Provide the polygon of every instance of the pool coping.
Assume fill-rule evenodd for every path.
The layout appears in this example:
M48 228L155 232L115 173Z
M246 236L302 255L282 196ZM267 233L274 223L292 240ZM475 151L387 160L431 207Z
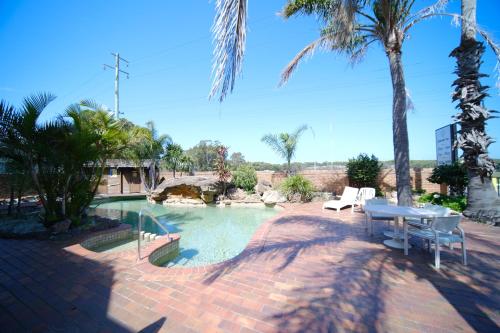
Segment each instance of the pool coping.
M144 275L142 279L149 280L155 280L156 277L179 277L204 275L219 270L239 261L243 257L249 254L261 252L266 243L265 240L274 222L281 218L287 212L288 208L287 206L276 204L279 209L277 214L271 218L263 222L263 224L255 231L250 240L242 251L236 256L218 263L192 267L169 267L157 266L153 264L146 258L144 258L137 262L136 267L146 274L150 274L151 276ZM148 247L148 249L151 253L158 249L158 246L155 239ZM160 242L159 241L159 247L165 245ZM175 235L179 237L176 233L170 236Z
M174 241L180 241L180 234L170 234L169 237L163 237L150 242L141 251L141 258L137 258L137 249L130 249L114 252L97 252L86 248L80 244L93 237L97 237L103 234L111 233L131 228L130 224L121 223L119 226L104 230L90 233L81 238L74 244L63 248L67 251L75 254L94 259L105 258L110 260L114 260L125 257L129 257L133 262L131 266L146 274L142 276L142 280L149 280L153 281L158 279L165 278L195 276L204 275L225 268L238 261L243 257L253 253L257 253L261 252L266 243L265 240L274 222L281 218L289 209L288 205L276 204L277 214L269 219L263 222L254 233L244 249L236 256L218 263L192 267L172 267L158 266L150 262L150 256L155 252Z

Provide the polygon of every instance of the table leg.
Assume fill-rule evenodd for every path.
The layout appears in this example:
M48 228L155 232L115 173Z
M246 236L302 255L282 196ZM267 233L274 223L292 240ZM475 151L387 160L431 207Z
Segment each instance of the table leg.
M409 247L408 240L408 224L406 220L404 218L403 221L403 229L404 247L404 255L408 255L408 245Z
M383 241L385 245L394 248L400 249L404 249L405 248L403 240L401 238L400 234L399 221L400 217L395 217L394 220L395 224L394 229L394 237L391 239Z

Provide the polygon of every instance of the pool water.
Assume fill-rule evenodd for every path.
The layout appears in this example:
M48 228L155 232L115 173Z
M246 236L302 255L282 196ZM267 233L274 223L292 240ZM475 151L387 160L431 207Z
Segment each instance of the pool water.
M168 207L157 204L151 204L145 200L126 200L109 202L91 206L91 213L104 217L118 219L137 228L139 210L147 207L165 228L171 233L180 233L180 253L178 257L164 265L167 266L181 266L188 267L201 266L220 262L231 258L239 254L246 246L257 229L263 222L276 214L279 210L272 208L229 207L221 208L211 206L203 207ZM165 232L146 216L142 227L144 231L161 235Z

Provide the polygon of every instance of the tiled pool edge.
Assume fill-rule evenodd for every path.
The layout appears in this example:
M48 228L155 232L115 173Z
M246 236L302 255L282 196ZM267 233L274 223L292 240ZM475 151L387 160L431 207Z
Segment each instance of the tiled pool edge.
M266 243L266 238L272 227L275 221L279 220L286 212L289 209L290 205L281 205L276 205L280 210L278 214L267 220L257 229L243 251L234 257L218 263L201 266L189 267L168 267L158 266L150 263L144 255L138 268L145 274L141 279L150 281L163 280L164 278L196 276L203 275L231 266L233 263L237 263L243 257L253 253L258 253L262 250ZM163 241L167 240L162 238L151 244L152 246L147 249L151 252L155 251L158 247L156 244L157 241ZM180 237L177 235L170 235L175 236Z
M90 235L82 241L80 243L81 246L86 249L95 252L94 249L117 241L128 239L133 237L133 234L131 225L125 224L120 224L119 226L111 229L109 229L96 233Z

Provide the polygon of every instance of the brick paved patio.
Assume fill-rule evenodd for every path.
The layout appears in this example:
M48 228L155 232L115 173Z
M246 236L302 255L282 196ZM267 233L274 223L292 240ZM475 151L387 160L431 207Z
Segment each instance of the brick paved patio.
M381 244L383 223L378 223L374 238L364 232L363 215L345 210L338 214L333 211L321 211L320 204L313 203L289 207L275 218L263 224L242 254L227 263L196 270L159 268L143 262L137 263L134 251L117 254L92 253L75 244L40 241L0 240L0 332L232 332L498 332L500 323L499 262L500 228L464 222L468 242L469 266L461 266L459 250L445 250L442 257L442 268L439 272L432 268L433 257L419 248L410 250L410 257L405 257L400 250L389 249Z

